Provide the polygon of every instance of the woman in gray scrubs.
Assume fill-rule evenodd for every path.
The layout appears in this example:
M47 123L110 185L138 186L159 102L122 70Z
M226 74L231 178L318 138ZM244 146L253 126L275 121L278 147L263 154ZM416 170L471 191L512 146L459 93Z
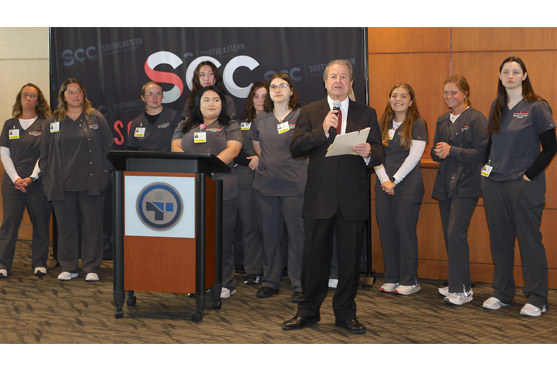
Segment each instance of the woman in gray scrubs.
M234 278L235 267L234 260L233 234L237 215L238 179L233 160L237 157L242 147L242 136L239 124L235 121L231 120L226 113L226 103L223 93L215 87L210 86L200 89L197 95L193 110L186 120L181 122L176 129L172 142L172 152L199 153L210 153L216 156L223 162L231 167L231 173L213 175L213 179L223 180L223 220L222 243L222 283L221 298L228 298L236 293L236 282Z
M460 75L453 75L444 81L444 100L450 110L438 118L431 155L434 161L440 162L433 190L432 197L438 199L446 247L449 259L449 287L439 288L439 293L444 296L445 303L459 305L472 301L473 297L471 286L469 267L469 250L467 235L470 222L481 192L480 181L480 171L487 142L487 120L483 114L471 107L469 85L465 77Z
M169 152L171 149L171 140L177 125L181 120L180 114L175 110L162 106L163 96L163 91L162 87L158 82L150 81L143 85L141 93L141 98L145 105L145 110L132 121L129 130L127 142L127 149L134 150L159 151Z
M241 221L244 258L244 267L246 274L246 278L243 284L252 285L256 285L261 281L263 271L262 262L262 248L261 237L257 221L254 196L253 185L255 177L255 170L259 162L259 158L255 153L252 142L249 138L249 134L252 128L252 124L258 114L264 111L264 104L268 93L265 81L254 82L246 101L246 108L241 120L240 126L243 134L243 148L236 160L237 165L239 193L238 197L239 213Z
M297 302L303 299L301 283L301 265L303 242L303 227L302 210L305 184L307 177L307 158L293 158L290 151L291 140L300 112L297 93L290 75L283 73L275 73L270 79L267 86L269 93L265 101L265 112L260 113L254 121L250 133L255 152L259 157L259 163L256 170L254 186L257 215L263 242L263 277L262 286L257 292L257 298L268 298L279 293L283 264L283 252L281 241L284 223L288 240L288 274L293 289L292 302Z
M547 259L540 229L543 208L545 203L546 184L544 171L556 152L555 124L549 104L534 92L524 63L519 57L509 57L503 61L500 67L497 96L491 107L488 123L489 139L484 158L485 164L483 168L481 185L484 198L486 216L489 228L492 257L494 262L493 295L482 303L485 309L496 310L511 304L515 295L515 283L513 275L515 241L518 237L524 282L523 292L528 302L521 308L520 315L538 317L547 310L548 281Z
M103 226L104 192L107 185L111 166L106 156L114 138L104 116L92 107L91 103L88 99L85 87L76 78L68 78L61 84L58 96L58 107L43 132L40 147L40 174L43 179L44 192L54 209L57 221L58 233L58 261L62 270L58 277L59 280L66 281L78 276L79 245L78 240L78 223L82 231L81 248L82 268L86 276L86 281L99 281L98 271L103 259Z
M377 178L375 189L377 222L379 227L385 271L384 282L379 291L403 295L409 295L419 292L421 288L418 282L417 270L418 264L417 222L424 193L424 188L420 160L426 145L428 137L426 122L420 117L414 92L409 84L403 83L396 85L391 89L385 111L379 122L385 151L385 163L375 167Z
M44 195L38 165L40 146L40 141L46 119L51 115L50 108L42 92L36 85L29 83L22 87L17 95L12 111L13 117L5 122L0 137L0 155L5 171L2 184L3 220L0 230L0 278L6 278L11 271L18 232L25 207L27 207L33 228L33 234L31 247L32 253L32 266L35 275L40 276L47 274L46 264L48 259L49 239L49 226L51 207Z

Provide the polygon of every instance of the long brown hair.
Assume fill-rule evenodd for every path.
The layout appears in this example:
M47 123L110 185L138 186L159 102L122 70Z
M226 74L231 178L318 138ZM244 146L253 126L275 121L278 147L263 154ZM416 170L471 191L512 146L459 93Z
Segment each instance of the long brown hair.
M64 98L64 95L68 85L73 83L78 84L83 93L84 97L82 105L82 109L86 117L95 110L92 106L91 103L87 97L86 87L76 78L68 78L62 82L59 90L58 97L58 106L54 114L56 120L61 121L67 116L67 103Z
M253 101L256 91L263 87L267 90L266 81L259 81L254 83L251 88L246 101L246 105L245 110L241 117L241 120L247 122L253 122L256 116L256 111L254 106ZM268 95L268 90L267 93Z
M20 91L16 96L16 100L12 108L12 116L15 118L20 118L23 112L23 110L21 102L22 92L25 87L32 87L37 90L38 97L37 95L38 100L37 105L35 108L35 111L39 118L45 119L51 116L51 112L50 107L43 94L39 87L32 83L27 83L21 87Z
M500 121L504 107L508 102L509 98L505 88L500 78L498 78L498 86L493 113L488 124L488 131L490 135L497 134L500 128ZM505 59L501 64L499 70L500 74L505 64L511 62L515 62L519 64L522 70L526 74L526 78L522 82L522 95L524 100L531 101L547 101L536 94L534 91L529 78L525 64L519 57L512 56Z
M413 124L416 119L420 117L414 91L410 85L406 83L399 83L392 87L388 96L390 98L394 90L398 88L403 88L409 93L412 104L409 107L404 120L399 129L402 133L400 144L404 150L408 150L412 143L412 134ZM387 102L385 110L379 122L382 136L382 141L384 146L388 146L389 140L389 131L392 122L395 116L395 114L391 107L390 102Z

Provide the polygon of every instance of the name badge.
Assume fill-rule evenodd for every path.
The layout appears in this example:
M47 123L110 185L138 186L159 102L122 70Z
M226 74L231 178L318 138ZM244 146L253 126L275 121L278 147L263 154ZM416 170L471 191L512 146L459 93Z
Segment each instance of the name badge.
M388 133L389 139L389 140L393 140L394 136L396 130L394 129L389 129Z
M137 127L135 128L134 137L139 138L143 138L145 136L145 132L146 128L144 127Z
M52 122L54 123L50 123L50 133L54 133L59 132L59 130L60 122Z
M288 132L290 129L289 123L288 122L284 122L277 125L277 130L279 135L283 133Z
M481 175L485 177L489 177L490 174L493 168L491 165L486 164L482 169L481 174Z
M250 130L251 128L251 122L247 123L249 122L243 122L240 124L241 130Z
M194 132L194 143L206 143L206 132Z
M15 139L19 139L19 129L10 129L9 132L9 138L10 140Z

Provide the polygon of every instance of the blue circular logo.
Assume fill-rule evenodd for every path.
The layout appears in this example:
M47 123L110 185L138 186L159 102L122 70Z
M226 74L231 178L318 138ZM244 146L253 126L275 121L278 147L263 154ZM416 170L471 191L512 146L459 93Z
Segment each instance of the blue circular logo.
M181 219L183 208L183 201L178 191L170 185L165 183L153 183L144 187L139 194L136 205L137 213L140 219L144 225L151 229L159 231L167 230L173 228Z

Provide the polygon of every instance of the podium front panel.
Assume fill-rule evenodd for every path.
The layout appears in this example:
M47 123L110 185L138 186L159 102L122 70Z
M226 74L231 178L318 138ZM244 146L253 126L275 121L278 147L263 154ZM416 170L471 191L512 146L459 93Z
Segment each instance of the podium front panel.
M195 236L195 208L198 197L195 193L196 174L140 172L125 171L124 179L124 290L184 293L194 293L196 289L196 241L199 236ZM210 223L214 226L207 225L205 229L206 268L205 283L207 288L215 283L214 275L215 243L214 213L215 195L215 182L208 178L205 182L206 196L206 211L205 223Z

